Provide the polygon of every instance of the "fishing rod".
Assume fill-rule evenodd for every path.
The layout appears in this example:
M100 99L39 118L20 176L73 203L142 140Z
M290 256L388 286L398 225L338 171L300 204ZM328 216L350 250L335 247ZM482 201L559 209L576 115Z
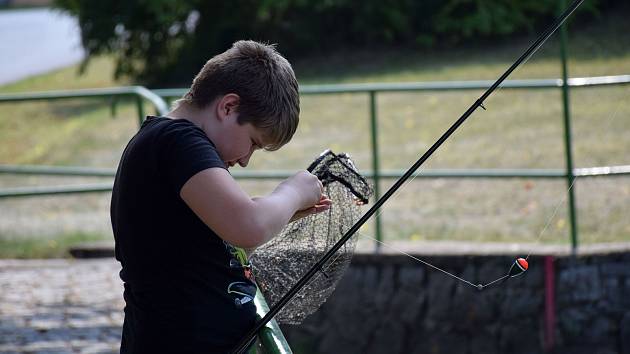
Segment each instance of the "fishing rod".
M483 103L510 74L536 51L564 22L585 0L574 0L572 4L561 14L553 24L549 26L511 66L488 88L434 144L396 181L384 195L376 201L372 207L355 223L333 247L314 265L309 270L269 311L243 338L234 349L233 353L243 353L250 345L260 330L315 276L318 271L322 271L325 264L371 217L417 170L463 123L479 107L485 110Z

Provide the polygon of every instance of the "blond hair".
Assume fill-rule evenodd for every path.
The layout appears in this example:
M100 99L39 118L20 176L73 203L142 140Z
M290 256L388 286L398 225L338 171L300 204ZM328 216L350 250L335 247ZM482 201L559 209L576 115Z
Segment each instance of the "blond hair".
M250 123L263 132L268 143L264 148L268 150L277 150L292 139L299 121L299 103L298 84L290 63L276 51L275 46L247 40L249 41L236 41L230 49L210 59L196 76L188 92L177 104L187 103L199 108L205 108L218 97L231 93L237 94L240 98L238 109L238 124Z

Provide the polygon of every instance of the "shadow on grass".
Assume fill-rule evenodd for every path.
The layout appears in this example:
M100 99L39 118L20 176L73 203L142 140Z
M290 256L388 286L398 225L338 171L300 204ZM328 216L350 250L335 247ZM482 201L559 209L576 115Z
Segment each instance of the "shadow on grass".
M100 234L76 233L66 234L46 238L17 236L11 237L0 235L0 259L36 259L59 258L70 258L68 250L71 246L86 242L108 240L108 237Z

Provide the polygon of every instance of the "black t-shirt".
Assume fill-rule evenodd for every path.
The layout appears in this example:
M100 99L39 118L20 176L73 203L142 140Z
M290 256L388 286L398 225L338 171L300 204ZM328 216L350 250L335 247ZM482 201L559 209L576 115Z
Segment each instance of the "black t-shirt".
M253 303L256 287L236 257L236 250L221 239L195 215L180 197L180 190L187 180L197 173L208 168L226 168L213 144L202 130L188 120L157 117L148 117L137 134L130 141L124 151L116 174L111 203L111 218L115 242L116 257L122 264L120 275L125 284L124 297L126 302L121 353L219 353L228 351L255 323L255 307Z

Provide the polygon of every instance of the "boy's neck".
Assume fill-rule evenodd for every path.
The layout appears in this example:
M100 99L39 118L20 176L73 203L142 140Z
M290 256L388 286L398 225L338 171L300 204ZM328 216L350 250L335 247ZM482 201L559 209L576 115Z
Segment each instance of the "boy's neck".
M215 141L215 133L220 130L218 128L219 121L216 116L215 104L212 104L205 108L201 109L195 107L189 104L182 103L172 110L166 116L173 119L184 119L189 121L199 128L204 131L207 136L213 141Z
M185 119L191 122L197 126L202 129L210 123L212 116L211 118L212 109L199 109L189 104L184 103L180 104L167 114L166 116L173 119Z

